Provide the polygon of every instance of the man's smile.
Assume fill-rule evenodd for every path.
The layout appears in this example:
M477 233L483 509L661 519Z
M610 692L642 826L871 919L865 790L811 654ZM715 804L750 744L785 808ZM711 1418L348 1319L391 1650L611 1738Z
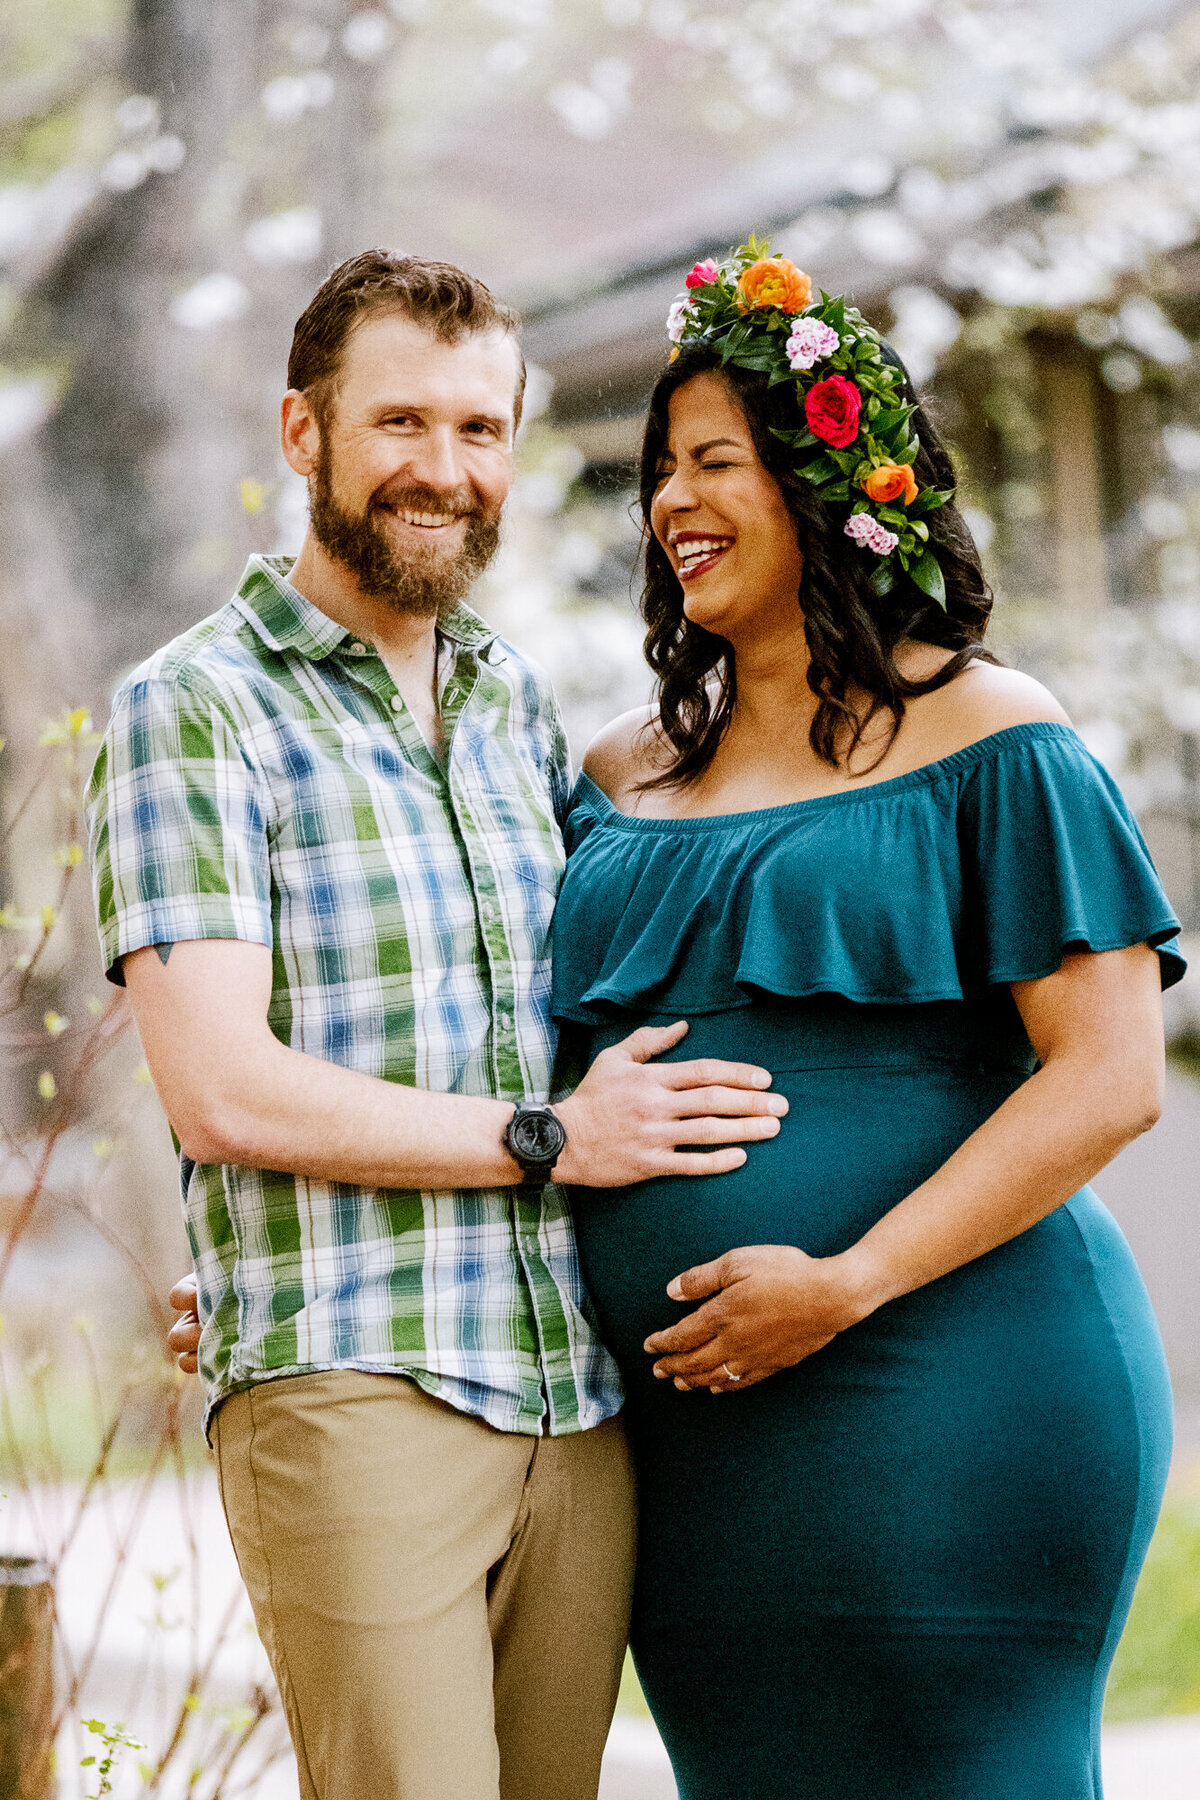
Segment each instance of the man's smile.
M463 513L440 513L428 511L419 511L405 507L394 506L385 501L377 502L381 509L403 524L425 531L444 531L464 521L468 515Z

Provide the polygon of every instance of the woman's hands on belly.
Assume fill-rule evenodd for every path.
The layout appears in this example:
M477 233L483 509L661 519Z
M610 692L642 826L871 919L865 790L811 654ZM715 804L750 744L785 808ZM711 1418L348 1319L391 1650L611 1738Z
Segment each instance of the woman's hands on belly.
M680 1391L703 1386L716 1393L746 1387L819 1351L843 1330L867 1316L872 1306L857 1292L847 1263L840 1256L815 1258L792 1245L756 1245L737 1248L708 1263L691 1268L673 1279L666 1290L673 1300L704 1302L693 1312L674 1325L647 1338L644 1348L655 1357L654 1374L660 1379L672 1379Z
M1157 1117L1163 1056L1158 960L1146 944L1124 949L1067 954L1055 974L1014 984L1012 993L1041 1066L994 1105L952 1151L843 1250L816 1259L791 1246L760 1245L737 1249L687 1270L667 1285L672 1298L704 1302L681 1322L644 1340L659 1376L724 1392L799 1362L881 1306L947 1275L1027 1231L1079 1190L1124 1145ZM861 1129L870 1109L850 1102L842 1116L842 1139L852 1117ZM825 1147L841 1146L828 1132L838 1113L829 1112ZM895 1163L890 1149L880 1161Z

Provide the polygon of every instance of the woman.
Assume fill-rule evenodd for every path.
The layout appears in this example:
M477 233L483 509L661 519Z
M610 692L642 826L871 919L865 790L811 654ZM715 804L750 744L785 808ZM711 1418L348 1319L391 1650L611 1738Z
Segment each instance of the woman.
M1097 1800L1103 1684L1159 1507L1170 1450L1170 1389L1151 1309L1125 1240L1084 1183L1158 1115L1163 1074L1160 986L1180 977L1175 921L1122 799L1039 683L996 665L982 646L990 601L942 446L873 332L838 301L811 308L803 274L753 243L725 265L699 264L671 318L677 348L652 397L642 465L648 656L658 678L658 707L620 719L591 746L568 820L569 861L555 923L555 1012L588 1062L640 1023L689 1022L677 1055L721 1055L768 1066L791 1106L781 1131L728 1176L574 1193L586 1282L627 1383L642 1518L633 1643L639 1675L687 1800Z

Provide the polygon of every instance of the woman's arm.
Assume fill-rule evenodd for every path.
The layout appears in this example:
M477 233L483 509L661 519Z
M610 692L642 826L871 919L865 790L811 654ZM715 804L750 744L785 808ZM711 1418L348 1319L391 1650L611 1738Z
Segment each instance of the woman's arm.
M893 1208L849 1250L820 1260L789 1246L749 1246L677 1276L667 1291L676 1299L705 1301L688 1318L646 1340L658 1374L681 1385L729 1388L723 1365L743 1374L739 1387L801 1360L889 1300L928 1283L1015 1237L1059 1206L1159 1117L1165 1076L1159 967L1156 952L1143 945L1105 952L1068 954L1055 974L1011 988L1041 1067L932 1176Z

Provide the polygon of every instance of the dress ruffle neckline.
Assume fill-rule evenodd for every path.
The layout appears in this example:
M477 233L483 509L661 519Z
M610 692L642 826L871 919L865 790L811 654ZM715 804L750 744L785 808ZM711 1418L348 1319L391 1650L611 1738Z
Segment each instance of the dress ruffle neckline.
M721 1011L768 997L798 1000L825 993L872 1005L970 999L996 986L1052 974L1071 947L1103 951L1146 941L1159 951L1164 987L1180 979L1185 966L1173 942L1179 930L1136 823L1112 779L1067 725L1040 722L1007 728L917 770L882 781L761 810L694 818L637 818L621 812L585 774L578 779L566 825L568 863L555 920L553 1013L560 1022L596 1023L625 1012L687 1014Z

